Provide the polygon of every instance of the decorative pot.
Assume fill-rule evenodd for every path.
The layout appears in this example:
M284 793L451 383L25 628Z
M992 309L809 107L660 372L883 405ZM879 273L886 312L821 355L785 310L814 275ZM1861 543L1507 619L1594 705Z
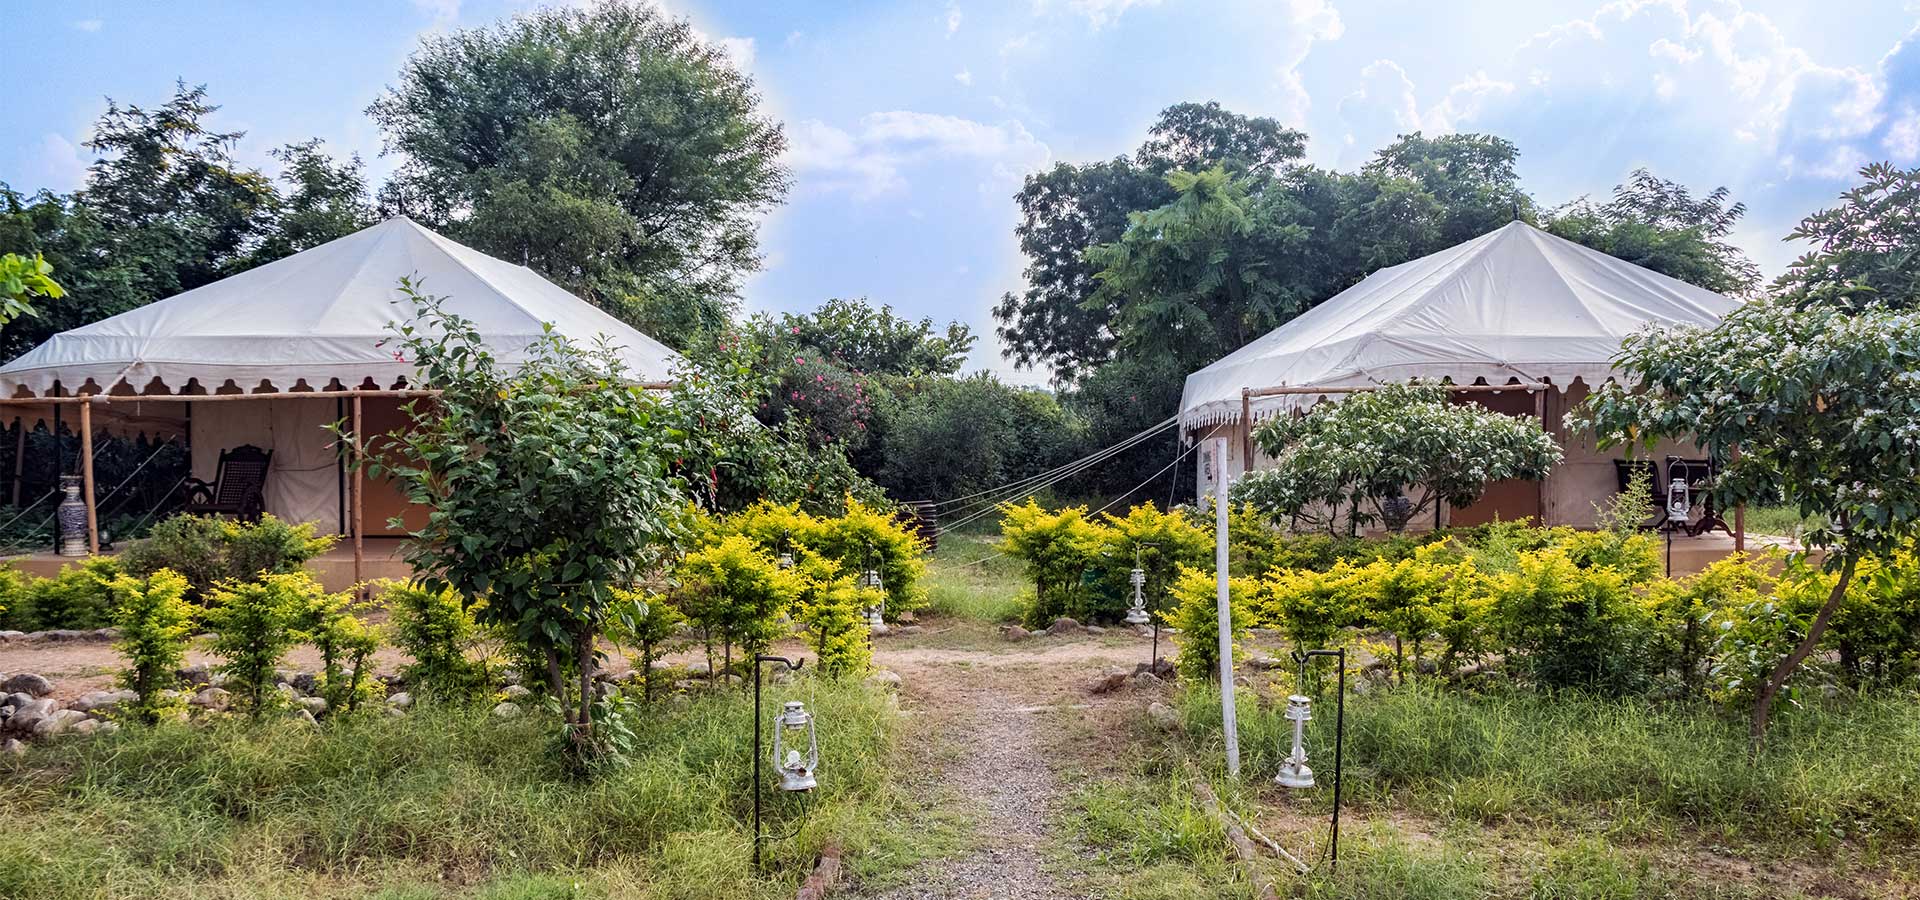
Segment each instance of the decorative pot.
M64 495L56 514L59 535L57 553L62 556L86 556L89 550L87 534L87 512L85 503L81 497L82 481L81 476L67 475L61 477L61 485Z

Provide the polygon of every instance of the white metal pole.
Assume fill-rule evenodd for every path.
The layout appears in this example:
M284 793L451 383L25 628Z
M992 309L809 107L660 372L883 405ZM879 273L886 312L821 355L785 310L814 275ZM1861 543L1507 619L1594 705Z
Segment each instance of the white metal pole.
M1240 766L1232 656L1229 574L1228 440L1222 438L1217 440L1214 494L1216 519L1216 565L1218 644L1223 719L1228 773L1232 777L1239 777Z

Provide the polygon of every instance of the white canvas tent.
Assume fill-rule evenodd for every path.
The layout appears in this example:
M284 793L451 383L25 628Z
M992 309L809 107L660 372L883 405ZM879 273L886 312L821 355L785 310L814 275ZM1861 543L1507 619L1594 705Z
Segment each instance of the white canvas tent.
M666 382L680 359L673 351L530 270L462 246L401 217L214 283L55 336L0 369L0 400L26 416L45 416L51 398L93 396L71 420L136 414L145 423L173 415L191 442L193 475L211 481L220 450L251 443L274 451L265 497L266 511L289 520L319 523L323 530L353 531L339 458L325 425L339 420L366 399L367 434L397 426L400 400L415 373L390 328L415 312L396 291L402 277L410 277L423 293L446 297L445 309L472 321L495 356L511 365L551 322L557 332L582 344L603 340L613 347L636 383ZM376 508L368 518L378 532L389 509Z
M1189 439L1211 434L1230 436L1227 459L1215 461L1209 448L1201 448L1201 497L1209 491L1216 463L1231 476L1247 468L1244 414L1257 421L1315 403L1322 397L1306 388L1348 388L1413 379L1446 379L1458 385L1550 384L1555 389L1530 400L1521 392L1472 395L1498 407L1495 397L1520 401L1505 411L1540 413L1568 451L1568 463L1548 479L1560 489L1542 491L1537 512L1551 522L1582 523L1592 512L1590 500L1611 493L1616 484L1611 460L1564 434L1558 420L1589 388L1615 375L1612 363L1625 337L1651 324L1713 325L1738 302L1517 222L1435 254L1382 270L1186 379L1179 418Z

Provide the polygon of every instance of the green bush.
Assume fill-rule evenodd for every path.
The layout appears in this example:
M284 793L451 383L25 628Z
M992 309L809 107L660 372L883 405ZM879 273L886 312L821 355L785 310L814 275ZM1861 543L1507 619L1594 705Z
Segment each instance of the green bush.
M356 615L353 590L330 594L318 592L308 594L308 607L301 615L298 627L301 636L314 645L321 655L322 667L317 680L317 694L327 702L327 714L352 712L380 695L380 686L369 677L368 664L379 645L379 631Z
M1547 688L1582 688L1611 693L1637 692L1650 686L1655 634L1652 619L1621 573L1611 568L1581 569L1562 550L1555 548L1520 554L1515 570L1495 578L1493 587L1500 630L1509 652L1508 664L1534 683Z
M631 661L642 682L642 701L650 701L654 697L657 674L654 670L655 660L677 649L683 643L677 636L686 619L664 596L622 589L615 595L618 604L609 636L618 643L639 648L641 655Z
M923 608L927 601L925 582L926 567L924 542L888 510L849 497L843 515L822 519L811 548L838 564L843 572L858 574L871 566L879 571L886 593L885 614L891 618Z
M727 534L717 542L685 555L673 571L680 586L678 595L680 611L702 635L710 662L716 641L722 648L721 664L712 670L716 673L732 670L734 648L739 647L743 661L761 653L780 636L779 617L789 611L797 592L797 580L789 571L783 570L755 542L740 534Z
M1172 588L1175 603L1168 623L1178 631L1177 639L1180 649L1176 662L1178 673L1182 678L1201 681L1219 678L1219 668L1217 583L1213 572L1182 566ZM1250 619L1250 602L1259 587L1252 579L1229 578L1230 638L1236 655Z
M128 571L143 576L167 567L186 577L191 585L190 599L203 600L223 581L246 581L265 574L284 574L298 571L309 561L325 552L336 541L333 535L316 535L313 524L290 524L270 515L263 515L259 521L251 523L211 516L177 515L155 524L147 538L132 545L122 557Z
M184 699L177 694L167 695L177 685L177 671L184 661L190 637L194 609L184 598L189 584L184 577L165 568L143 578L122 574L109 585L116 600L115 625L121 632L115 646L129 665L119 675L119 685L138 694L137 700L124 710L139 720L151 724L170 712L184 708Z
M115 603L110 585L123 571L113 557L94 557L62 569L52 578L39 578L8 568L0 568L0 628L24 631L64 629L91 630L112 625Z
M1150 614L1156 614L1169 605L1172 587L1181 566L1205 566L1211 559L1215 543L1210 529L1203 529L1183 515L1163 512L1150 503L1133 506L1124 517L1106 513L1101 516L1094 583L1089 586L1088 619L1112 621L1121 618L1132 602L1130 573L1137 561L1144 574L1143 597Z
M862 615L864 608L880 599L867 594L878 592L859 586L853 575L839 575L825 564L810 566L802 563L796 597L797 619L816 654L820 671L826 675L865 674L871 666L872 652L868 626Z
M394 582L381 593L378 603L389 611L388 635L393 644L406 652L413 660L399 671L407 686L425 696L448 700L472 699L486 689L486 675L483 664L471 660L467 654L481 633L473 615L461 597L449 589L436 591L410 584Z
M1088 574L1102 546L1102 527L1088 519L1085 507L1069 507L1050 513L1029 497L1024 505L1002 504L1000 552L1023 562L1035 590L1035 600L1025 617L1030 625L1042 626L1061 616L1085 617L1090 613Z
M229 677L243 708L257 719L275 702L275 672L283 656L299 640L296 630L318 597L325 595L319 585L305 572L266 575L261 580L227 583L215 589L204 621L215 636L211 649L226 661L218 669Z

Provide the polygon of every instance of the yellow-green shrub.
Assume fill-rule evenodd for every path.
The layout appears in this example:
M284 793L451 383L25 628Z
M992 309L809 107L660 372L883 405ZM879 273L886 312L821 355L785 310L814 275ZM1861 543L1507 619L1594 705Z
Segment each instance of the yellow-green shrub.
M890 617L920 609L926 604L927 592L924 583L926 566L924 542L891 513L849 497L843 516L821 519L810 540L813 549L834 562L846 573L857 574L869 568L877 568L887 595L884 612Z
M674 570L681 587L678 597L681 611L702 635L710 658L715 641L722 645L724 666L730 667L736 645L746 659L763 652L779 635L778 617L789 609L797 592L794 576L780 568L756 542L740 534L727 534L719 542L687 554Z
M194 607L184 599L189 586L185 577L166 568L144 578L121 574L109 585L115 600L115 626L121 631L115 647L129 664L120 674L117 683L139 696L124 710L143 722L154 723L169 711L184 708L184 699L176 693L169 695L177 680L176 670L183 664L191 633Z
M1182 566L1174 582L1173 593L1175 604L1169 622L1178 632L1176 639L1180 649L1176 666L1181 677L1198 680L1217 678L1219 665L1217 584L1213 572ZM1246 578L1230 578L1228 586L1232 644L1237 658L1239 640L1249 626L1252 614L1250 601L1259 589L1258 581Z
M1358 604L1363 593L1359 583L1364 577L1360 569L1341 560L1326 571L1307 569L1280 569L1270 572L1250 597L1250 615L1256 624L1280 629L1297 649L1316 649L1332 646L1343 629L1355 625L1363 613Z
M1680 579L1658 579L1650 585L1644 601L1657 626L1654 663L1655 669L1676 679L1686 692L1697 695L1703 689L1708 658L1716 638L1709 626L1716 615L1765 603L1777 585L1772 570L1783 562L1777 553L1761 555L1734 555L1714 562L1700 572Z
M797 618L809 643L815 651L820 671L830 676L864 674L871 666L872 655L867 626L862 614L866 607L881 598L869 595L874 589L861 587L852 573L842 574L830 562L817 559L802 562L796 568L800 573L796 602Z
M1164 513L1151 503L1133 506L1124 517L1105 513L1097 527L1097 581L1089 587L1088 616L1099 619L1117 619L1131 605L1132 593L1130 574L1136 560L1144 573L1143 598L1150 613L1163 609L1180 566L1200 566L1207 563L1213 551L1213 535L1178 513Z
M470 659L467 653L482 632L470 608L461 596L449 589L433 590L410 583L391 583L381 594L378 602L389 611L388 638L413 659L399 671L410 690L425 696L447 700L472 699L485 689L485 665Z
M62 569L50 578L39 578L8 568L0 569L0 594L6 597L7 614L0 618L0 627L24 631L63 629L91 630L108 626L112 621L115 600L109 586L124 570L114 557L94 557Z
M1103 528L1088 519L1085 507L1069 507L1051 513L1029 498L1024 505L1002 504L1000 552L1022 562L1035 588L1035 601L1026 618L1031 625L1043 625L1060 616L1086 617L1090 610L1086 576L1103 546Z
M319 592L308 596L309 606L303 615L299 628L302 636L320 651L322 666L317 678L317 695L326 701L328 714L356 711L364 704L381 696L381 686L368 676L368 663L379 645L379 632L356 615L353 590L334 593Z
M212 650L226 660L218 669L229 676L244 707L257 718L271 702L276 668L287 650L296 642L295 629L315 598L325 593L307 572L263 576L262 580L224 584L214 590L205 620L214 635Z
M1654 623L1646 608L1630 590L1625 576L1611 567L1581 569L1558 547L1519 554L1514 570L1494 580L1497 614L1510 665L1539 685L1554 688L1578 687L1621 694L1642 689L1649 685Z

